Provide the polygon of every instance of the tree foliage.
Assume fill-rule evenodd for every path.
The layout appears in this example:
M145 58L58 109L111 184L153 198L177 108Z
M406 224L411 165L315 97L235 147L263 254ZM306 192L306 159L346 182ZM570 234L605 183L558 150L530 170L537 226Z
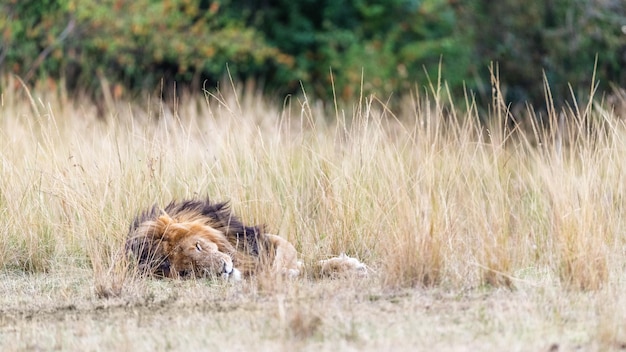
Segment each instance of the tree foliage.
M328 94L332 88L331 75L337 90L343 97L350 97L358 91L362 77L365 91L389 92L411 86L411 82L423 78L425 66L435 75L438 59L451 60L467 50L455 38L455 12L439 0L404 0L382 1L353 0L344 2L303 0L298 2L282 0L268 2L247 1L167 0L108 0L97 2L86 0L47 0L40 2L21 2L17 0L5 0L1 9L10 16L0 26L3 36L3 68L30 80L49 75L56 78L64 78L70 87L97 89L99 76L118 82L133 90L152 89L162 78L197 88L207 81L213 85L223 76L227 65L234 78L262 80L267 88L280 93L298 91L301 82L315 93ZM463 68L449 77L462 77Z
M302 83L310 92L326 96L334 89L340 97L349 98L361 92L402 95L409 89L426 85L428 78L437 79L439 64L443 64L443 76L454 93L466 86L479 91L488 86L480 83L490 62L497 62L511 101L543 101L543 71L549 81L556 97L568 98L568 82L574 87L589 86L596 57L598 61L598 77L605 88L611 83L626 84L626 4L621 0L533 0L522 2L515 0L490 1L486 0L348 0L339 2L330 0L274 1L232 0L102 0L44 0L38 1L0 0L0 61L1 71L17 74L28 83L46 77L63 80L71 90L98 90L103 78L125 87L129 93L155 89L162 80L195 89L216 84L227 71L237 80L254 79L274 93L284 94L299 90Z
M576 95L581 88L586 90L581 96L588 95L597 59L597 78L603 88L608 88L610 84L626 85L626 3L622 0L541 0L525 1L505 0L501 1L473 0L458 8L459 16L467 24L474 55L473 61L483 68L491 61L498 63L502 79L506 84L510 101L528 101L536 103L544 101L543 76L547 77L553 96L562 101L571 98L570 84Z

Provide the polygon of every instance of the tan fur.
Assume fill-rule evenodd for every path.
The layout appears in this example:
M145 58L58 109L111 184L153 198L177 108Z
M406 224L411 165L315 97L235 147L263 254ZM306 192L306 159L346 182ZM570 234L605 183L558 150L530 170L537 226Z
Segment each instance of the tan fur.
M368 275L368 271L367 266L359 261L358 259L347 256L345 253L341 253L339 256L324 260L320 260L318 263L321 276L338 277L350 275L359 276L363 277Z
M297 277L300 273L300 265L297 258L297 253L295 247L288 241L276 235L266 234L266 236L271 247L275 249L275 254L272 266L272 272L277 273L284 274L290 277Z

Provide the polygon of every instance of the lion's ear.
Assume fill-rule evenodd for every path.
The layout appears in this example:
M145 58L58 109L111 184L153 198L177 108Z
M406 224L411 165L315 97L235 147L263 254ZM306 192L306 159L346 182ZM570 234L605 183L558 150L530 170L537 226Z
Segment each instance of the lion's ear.
M172 218L171 218L166 214L158 217L154 222L154 229L155 233L160 240L166 242L171 240L171 226L174 222Z
M165 214L162 215L158 217L158 222L164 226L170 226L174 221L169 215Z

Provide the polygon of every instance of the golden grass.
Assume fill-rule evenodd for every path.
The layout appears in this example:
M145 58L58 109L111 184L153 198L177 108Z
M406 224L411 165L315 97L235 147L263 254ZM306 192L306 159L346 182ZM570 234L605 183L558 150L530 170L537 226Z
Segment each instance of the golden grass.
M231 198L234 208L248 222L266 224L295 243L307 262L345 251L368 262L390 287L445 284L457 287L473 287L483 284L511 286L521 270L547 271L582 289L596 289L609 280L609 263L619 258L623 190L620 165L624 152L622 123L616 117L591 110L558 112L564 121L555 131L533 124L534 134L504 126L510 115L495 99L489 125L482 125L476 108L446 112L436 90L431 98L413 98L414 111L394 114L374 99L366 99L348 111L338 111L334 122L302 97L280 112L253 96L239 102L236 95L207 95L206 100L181 102L173 112L163 104L155 111L120 104L103 123L94 117L93 107L43 94L40 98L24 88L3 94L1 196L6 240L0 253L0 266L37 272L86 262L98 276L107 275L120 254L127 224L136 212L155 202L163 204L171 199L209 195L218 200Z
M580 294L591 302L582 315L593 311L597 339L612 346L622 340L625 332L614 324L626 315L600 303L622 288L626 226L622 220L626 188L623 183L626 148L624 125L621 117L602 104L547 111L545 124L533 123L522 129L510 122L512 117L496 91L491 110L483 114L468 100L462 104L444 100L441 87L434 87L428 94L411 97L394 112L375 98L366 98L330 113L304 96L288 99L280 110L255 95L217 92L201 99L185 98L172 107L158 102L109 105L109 116L100 121L91 103L67 99L63 93L23 87L2 90L0 116L0 272L58 277L75 270L92 277L83 299L145 300L154 295L152 285L207 287L205 282L159 283L140 281L126 270L122 250L128 224L136 213L151 204L195 196L232 201L233 208L246 222L267 224L269 229L292 241L310 268L315 261L344 252L367 263L374 273L365 284L351 281L344 286L360 300L379 290L384 303L372 304L373 310L394 302L394 292L411 292L398 302L418 311L421 289L443 315L448 310L436 299L441 292L479 292L486 288L508 292L519 306L556 311L530 314L540 327L548 323L568 325L555 318L565 308L546 292L557 292L573 303ZM254 306L257 295L275 295L277 337L248 321L253 335L271 341L316 341L359 340L355 345L385 347L397 336L390 330L376 340L376 328L350 327L351 321L327 321L331 308L294 304L301 295L328 300L329 292L316 293L309 275L302 282L273 284L262 280L225 291ZM523 117L531 121L538 117L531 109ZM333 336L328 326L339 329L341 336ZM481 312L474 312L471 320L481 319ZM453 297L442 300L455 307ZM5 294L20 295L7 288ZM535 301L523 303L525 295ZM9 80L7 87L20 86ZM321 282L322 288L335 283ZM579 343L588 343L590 334Z

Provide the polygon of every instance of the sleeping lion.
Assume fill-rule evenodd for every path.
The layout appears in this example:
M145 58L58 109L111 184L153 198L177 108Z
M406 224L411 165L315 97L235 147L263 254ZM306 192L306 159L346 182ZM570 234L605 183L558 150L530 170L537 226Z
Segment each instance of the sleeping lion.
M218 277L235 280L254 275L264 271L294 277L300 275L302 264L298 261L296 249L291 243L279 236L267 233L262 226L245 226L231 211L227 202L213 203L208 199L200 200L173 201L162 209L156 205L138 215L131 224L125 247L128 254L142 275L173 278L204 277ZM367 268L363 263L342 253L339 257L323 260L318 263L321 274L330 276L352 274L362 276L367 274Z

